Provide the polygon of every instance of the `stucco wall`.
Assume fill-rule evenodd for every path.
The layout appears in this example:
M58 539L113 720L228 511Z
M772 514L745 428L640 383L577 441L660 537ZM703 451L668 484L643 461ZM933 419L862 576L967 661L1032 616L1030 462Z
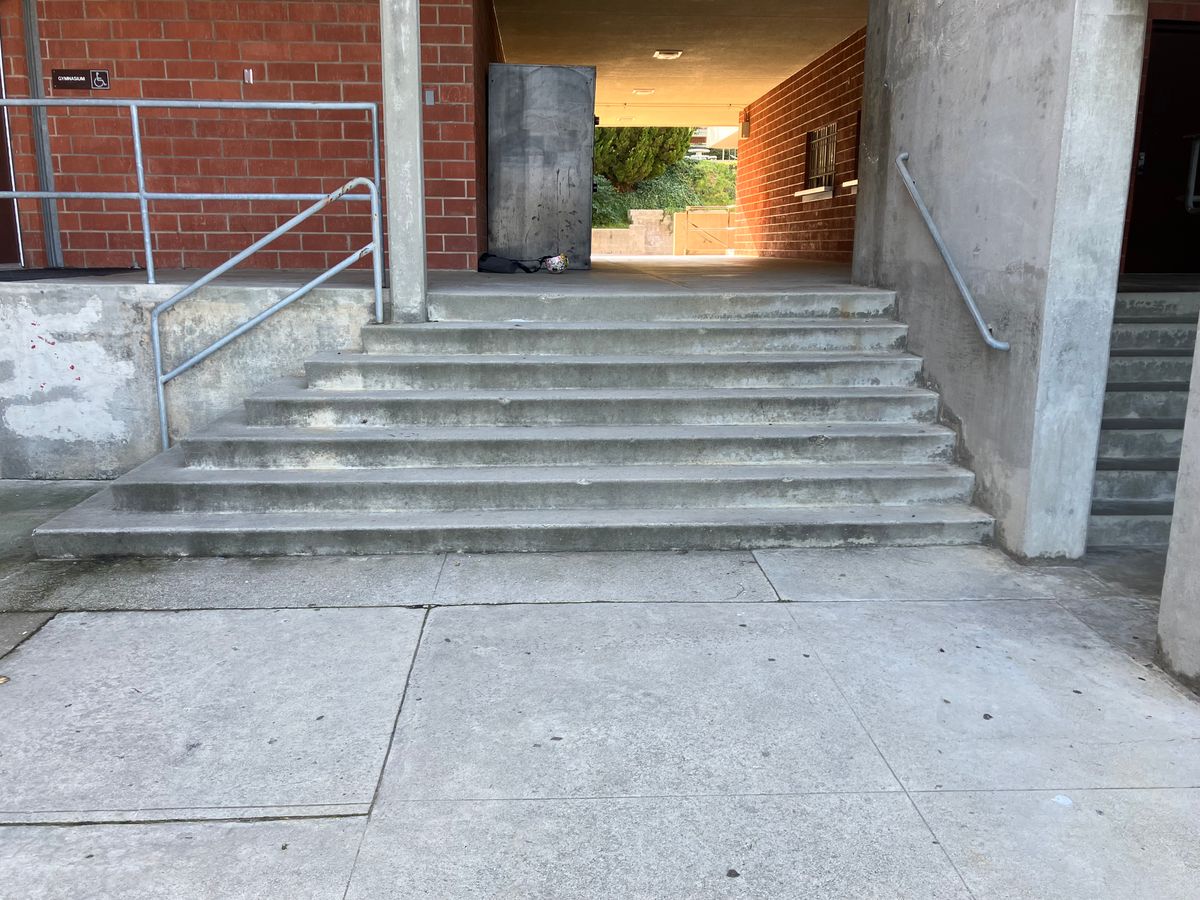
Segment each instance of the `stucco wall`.
M855 281L899 290L901 316L910 326L910 347L925 358L927 374L941 391L948 414L959 423L965 452L978 476L979 500L997 516L999 539L1012 551L1027 556L1079 556L1084 548L1118 268L1146 14L1146 0L994 0L932 5L916 0L872 0L868 28L863 142L854 265ZM900 151L910 151L913 176L995 334L1013 343L1009 354L985 347L894 168Z
M179 289L169 285L101 285L74 281L0 284L0 478L111 478L154 456L158 449L158 417L149 334L150 309ZM314 352L360 346L360 327L372 318L372 296L369 289L337 288L317 290L166 386L173 436L184 434L239 406L244 396L287 375L301 375L303 360ZM280 288L219 287L193 297L162 317L166 365L176 364L283 295Z

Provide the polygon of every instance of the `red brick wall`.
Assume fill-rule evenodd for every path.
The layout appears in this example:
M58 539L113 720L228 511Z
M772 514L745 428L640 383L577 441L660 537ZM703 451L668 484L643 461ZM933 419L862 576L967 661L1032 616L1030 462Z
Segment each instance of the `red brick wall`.
M861 110L866 32L864 28L751 104L742 115L750 117L750 137L740 139L738 158L737 208L738 220L736 247L739 254L850 262L853 249L855 196L841 189L840 183L857 177L858 114ZM805 187L807 132L832 123L837 124L837 167L834 197L806 203L793 195Z
M468 0L421 0L422 76L425 90L434 90L434 106L424 106L427 259L430 269L473 269L486 241L486 82L488 62L499 58L491 3Z
M52 68L105 68L111 71L112 90L93 97L341 101L381 101L378 0L215 2L208 0L39 0L39 23L48 97L87 97L88 93L53 91L48 83ZM350 178L371 173L369 121L365 112L222 112L144 110L142 132L149 188L162 191L327 192ZM477 240L475 115L473 0L422 0L423 81L436 92L435 106L426 106L427 193L430 197L430 266L472 268ZM215 266L296 212L301 203L207 201L152 203L156 263L163 268ZM76 111L50 113L51 143L60 190L133 189L135 185L127 112ZM65 261L72 267L144 265L137 204L129 201L61 201L59 206ZM245 264L270 268L324 268L370 240L367 204L355 202L332 207ZM9 97L29 96L18 0L0 0L0 32ZM14 163L20 189L36 189L28 113L11 113ZM28 266L45 264L38 202L19 203ZM254 84L242 82L245 68L254 69Z

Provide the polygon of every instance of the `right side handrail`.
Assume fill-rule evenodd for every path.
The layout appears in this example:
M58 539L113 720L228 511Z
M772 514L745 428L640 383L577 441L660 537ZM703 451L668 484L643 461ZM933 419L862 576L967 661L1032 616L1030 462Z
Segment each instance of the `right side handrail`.
M954 262L940 233L919 193L917 186L906 165L910 155L906 152L901 152L896 159L896 164L907 190L918 209L971 315L982 338L988 346L1001 351L1007 351L1011 348L1009 342L997 340L992 334L959 270Z

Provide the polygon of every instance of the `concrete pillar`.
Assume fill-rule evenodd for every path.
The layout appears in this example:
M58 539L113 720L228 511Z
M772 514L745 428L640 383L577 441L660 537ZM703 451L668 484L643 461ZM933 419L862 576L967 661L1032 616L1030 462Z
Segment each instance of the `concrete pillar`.
M1158 636L1161 660L1166 668L1196 689L1200 690L1200 346L1198 346L1192 377L1165 578L1158 625Z
M420 41L419 0L381 0L381 26L383 101L383 123L386 189L388 263L393 322L426 321L426 261L421 102Z
M917 0L870 0L854 277L857 282L897 289L913 351L925 357L928 377L941 389L948 417L960 427L964 450L978 477L979 501L997 516L999 541L1019 556L1079 557L1084 552L1119 264L1147 10L1146 0L986 0L938 4ZM934 218L995 334L1013 345L1010 353L997 352L984 346L894 167L899 152L910 152L909 166Z

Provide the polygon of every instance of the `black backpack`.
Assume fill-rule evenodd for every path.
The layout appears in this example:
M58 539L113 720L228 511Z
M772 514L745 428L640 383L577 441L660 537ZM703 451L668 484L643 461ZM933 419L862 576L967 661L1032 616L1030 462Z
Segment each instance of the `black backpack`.
M483 273L514 274L518 272L531 273L537 272L540 266L528 266L520 261L498 256L494 254L485 252L479 258L477 271Z

